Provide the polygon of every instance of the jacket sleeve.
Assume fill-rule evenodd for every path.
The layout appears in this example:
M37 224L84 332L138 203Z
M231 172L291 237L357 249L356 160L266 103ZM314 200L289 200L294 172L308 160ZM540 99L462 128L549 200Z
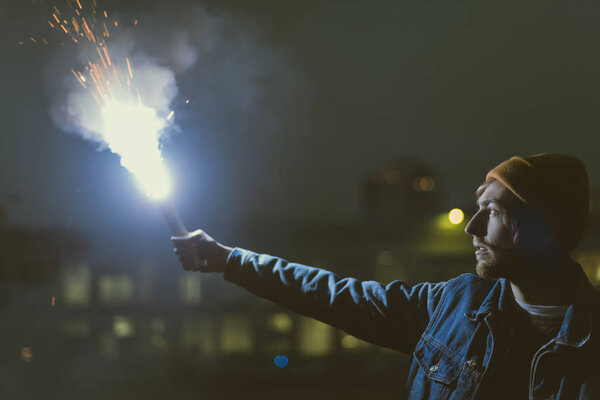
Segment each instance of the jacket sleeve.
M329 271L296 263L292 263L280 258L235 248L228 259L224 275L225 279L245 288L255 294L297 312L316 319L343 330L354 336L374 344L398 350L407 353L411 353L439 302L447 283L423 283L411 286L401 281L395 281L386 285L373 281L362 281L352 278L343 278Z

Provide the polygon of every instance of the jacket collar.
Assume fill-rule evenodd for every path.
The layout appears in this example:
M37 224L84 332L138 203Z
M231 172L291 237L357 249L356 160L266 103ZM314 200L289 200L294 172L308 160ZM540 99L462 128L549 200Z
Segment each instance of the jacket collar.
M464 314L466 317L474 321L481 321L488 315L493 313L498 316L506 314L509 308L512 294L511 290L506 279L501 278L495 281L495 283L481 304L478 309L474 309Z
M574 347L580 347L589 342L594 346L600 348L600 303L599 296L588 280L581 267L578 263L572 261L580 276L578 287L575 292L572 304L568 307L560 329L555 339L557 344ZM492 288L478 309L474 309L464 314L469 320L480 321L490 314L494 314L500 323L505 322L512 306L512 292L509 283L506 279L502 278L497 280Z

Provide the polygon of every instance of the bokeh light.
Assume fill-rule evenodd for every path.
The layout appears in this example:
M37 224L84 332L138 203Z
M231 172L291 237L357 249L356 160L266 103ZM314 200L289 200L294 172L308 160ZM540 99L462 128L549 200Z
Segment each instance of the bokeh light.
M448 214L448 219L450 223L456 225L461 223L464 219L464 215L463 211L457 208L451 210Z
M283 368L287 366L289 361L287 357L284 355L277 355L276 357L275 355L274 362L275 366L279 368Z
M286 333L290 332L293 327L293 322L291 318L288 314L281 312L282 313L277 313L272 316L269 321L269 324L272 330L281 333Z
M23 361L28 363L32 361L33 356L33 352L31 348L29 347L23 347L21 350L21 357Z

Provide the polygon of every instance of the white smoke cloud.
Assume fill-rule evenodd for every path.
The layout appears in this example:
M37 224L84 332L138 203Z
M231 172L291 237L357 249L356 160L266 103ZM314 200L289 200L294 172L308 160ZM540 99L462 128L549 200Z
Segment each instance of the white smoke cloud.
M307 87L284 51L268 43L266 32L251 21L223 14L212 14L200 7L187 4L173 4L148 11L138 16L119 15L117 19L128 20L139 19L139 25L128 30L122 30L110 38L108 46L114 62L120 62L128 58L133 63L135 83L145 104L156 109L159 115L166 116L178 92L176 76L184 75L187 81L193 83L197 93L193 100L202 105L207 115L214 119L213 123L229 125L233 134L245 124L244 117L263 118L261 125L266 134L277 125L276 121L291 100L296 102L301 87ZM90 94L84 90L70 73L70 68L84 65L96 49L68 43L56 53L45 72L52 99L52 116L55 122L65 130L103 145L100 114L98 106ZM237 125L228 119L235 113ZM177 129L172 123L169 132Z

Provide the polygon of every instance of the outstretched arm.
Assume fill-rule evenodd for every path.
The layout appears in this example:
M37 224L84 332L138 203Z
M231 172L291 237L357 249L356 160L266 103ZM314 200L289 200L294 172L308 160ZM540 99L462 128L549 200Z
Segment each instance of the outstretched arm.
M412 352L414 346L418 341L442 295L446 283L423 283L411 286L401 281L395 281L386 285L373 281L362 281L352 278L343 278L327 270L289 262L283 259L238 248L233 249L219 244L203 232L196 231L194 239L173 239L185 269L190 266L190 254L178 249L185 247L183 243L194 243L198 256L207 260L207 266L201 270L223 272L225 279L245 288L254 294L305 315L315 318L369 342L408 353Z

